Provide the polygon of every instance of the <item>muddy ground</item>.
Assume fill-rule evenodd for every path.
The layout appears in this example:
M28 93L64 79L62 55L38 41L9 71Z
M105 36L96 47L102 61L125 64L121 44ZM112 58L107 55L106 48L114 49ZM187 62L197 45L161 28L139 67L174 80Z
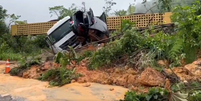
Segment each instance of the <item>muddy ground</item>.
M1 69L0 76L0 94L10 94L15 97L19 97L23 98L28 99L28 101L67 101L67 100L74 101L96 100L97 101L113 101L123 99L125 93L130 89L134 90L138 92L148 92L149 88L154 87L158 87L158 86L170 89L171 82L177 79L169 78L174 76L173 74L177 75L179 80L186 82L189 82L197 80L201 81L201 58L190 64L188 64L182 67L178 67L172 68L173 72L169 68L165 68L166 63L162 60L158 62L162 67L163 64L164 68L165 74L158 71L153 68L148 67L143 71L138 71L132 68L127 66L123 67L119 67L107 68L99 70L87 70L87 61L83 60L80 64L73 63L65 68L69 69L76 68L76 72L82 74L83 76L78 78L78 80L72 80L73 83L60 87L56 87L50 88L48 82L44 82L36 80L33 80L41 76L45 72L50 69L59 68L59 65L53 62L46 62L42 65L38 66L39 65L32 66L30 70L23 72L22 78L18 77L11 76L8 74L3 74L5 69L5 65L0 65ZM13 64L11 67L15 67Z
M119 86L105 85L94 83L86 82L88 83L73 83L60 87L50 87L49 83L48 82L44 82L32 79L27 79L14 76L10 76L9 74L4 74L5 69L5 65L3 64L4 65L0 65L0 95L4 96L6 95L10 95L15 98L14 101L112 101L116 101L123 98L128 89ZM5 100L8 101L12 101L14 100Z
M102 84L114 85L121 86L141 92L147 92L150 87L159 87L157 86L164 87L170 89L171 82L174 82L175 78L176 78L174 74L178 75L178 79L185 82L189 82L197 80L201 80L201 59L198 59L198 60L192 63L193 64L188 64L183 67L177 67L173 68L173 73L169 68L165 68L165 66L164 66L164 70L165 74L158 71L153 68L149 67L148 67L143 71L139 71L127 66L121 67L117 67L101 69L102 70L88 70L87 67L87 62L88 61L84 60L79 64L72 63L72 64L66 67L66 68L73 69L71 68L76 68L76 72L82 74L83 76L78 78L78 80L72 82L84 83L88 82L92 82ZM39 77L46 71L53 68L59 68L59 65L52 62L47 62L42 66L32 66L31 69L23 73L23 78L28 78L35 79ZM165 65L165 61L160 61L158 62L160 65ZM140 90L141 87L144 87L143 91Z

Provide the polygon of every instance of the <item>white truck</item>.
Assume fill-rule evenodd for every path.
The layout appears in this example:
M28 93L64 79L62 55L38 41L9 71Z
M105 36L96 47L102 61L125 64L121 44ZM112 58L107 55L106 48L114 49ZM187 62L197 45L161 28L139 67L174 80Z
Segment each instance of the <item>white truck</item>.
M45 39L48 44L52 50L54 54L59 53L57 52L67 51L69 50L69 46L73 47L75 49L79 47L84 44L83 43L83 42L78 41L78 38L81 37L85 38L85 42L84 43L86 43L86 41L91 42L88 40L92 40L89 38L95 38L94 36L101 38L109 37L109 35L106 23L106 17L104 14L104 13L99 17L94 17L93 12L90 8L90 11L88 12L77 11L73 16L67 16L60 20L56 23L48 30L46 39ZM89 32L95 32L90 34L89 33ZM93 36L90 36L91 35Z
M68 46L73 46L71 47L76 48L79 44L78 40L77 42L77 37L74 33L71 26L71 21L69 16L66 17L60 20L56 23L48 30L47 34L46 41L52 50L54 54L55 54L62 51L68 50Z

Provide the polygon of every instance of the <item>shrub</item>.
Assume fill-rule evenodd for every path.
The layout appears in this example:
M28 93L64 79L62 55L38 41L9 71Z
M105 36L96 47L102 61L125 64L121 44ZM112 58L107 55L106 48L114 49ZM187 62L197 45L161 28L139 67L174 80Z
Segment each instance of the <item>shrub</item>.
M39 79L39 80L48 81L49 81L50 85L57 86L62 86L66 84L71 83L72 80L76 80L80 75L75 73L76 69L70 70L69 70L65 68L55 68L57 69L53 69L49 70L42 75Z
M173 67L181 65L181 60L185 60L186 63L190 63L197 59L197 54L201 47L200 48L201 44L200 38L201 40L200 27L201 27L200 20L201 22L200 12L201 10L199 1L196 1L194 5L191 7L185 6L187 7L177 7L173 10L173 14L171 18L174 23L175 21L176 29L176 34L169 34L159 31L154 37L150 37L150 35L153 32L157 33L154 30L142 32L138 32L133 28L125 30L123 36L118 40L113 41L115 42L110 42L107 46L94 53L90 59L90 63L89 68L96 69L105 65L110 65L113 61L117 61L118 60L124 55L128 55L128 58L134 57L138 55L139 51L144 52L143 54L147 54L152 53L152 57L148 59L152 59L150 63L151 64L155 61L162 59L168 60L170 64L171 65L168 66ZM132 63L136 62L138 61L132 61ZM141 58L142 55L138 58ZM129 23L125 23L123 24L127 24ZM139 60L141 59L136 59Z
M152 88L152 90L151 88L147 94L137 94L136 92L132 91L128 91L125 95L125 96L124 100L119 100L122 101L169 101L168 98L169 98L169 94L168 91L164 90L166 89L158 88Z
M134 91L130 91L126 92L124 99L119 101L200 101L201 99L201 89L200 82L192 82L188 83L178 83L173 85L171 91L167 91L166 89L158 88L151 88L148 93L140 93L138 94Z
M25 58L20 59L20 63L19 66L11 69L10 74L13 76L22 76L23 72L26 72L24 71L29 70L32 65L40 65L41 63L41 58L39 57L29 57L29 58L28 60L25 56Z

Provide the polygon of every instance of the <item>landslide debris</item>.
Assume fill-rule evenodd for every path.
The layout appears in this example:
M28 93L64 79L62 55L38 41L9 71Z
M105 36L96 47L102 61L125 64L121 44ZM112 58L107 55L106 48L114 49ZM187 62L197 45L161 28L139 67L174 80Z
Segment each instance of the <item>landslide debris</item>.
M157 86L164 87L170 90L170 87L171 83L169 79L160 72L155 69L150 67L146 68L145 69L144 71L140 72L130 67L124 66L126 67L120 67L106 68L98 70L88 70L87 67L87 60L84 60L80 62L82 63L77 64L75 63L67 66L66 68L69 69L75 68L77 73L81 74L82 76L75 80L70 81L73 82L79 82L77 83L91 82L103 84L116 85L130 88L137 91L143 92L147 92L150 87L159 87ZM201 65L201 59L200 59L190 64L188 64L183 67L176 67L172 69L174 72L179 78L182 81L188 82L197 80L201 80L201 68L200 63ZM23 73L22 77L25 78L36 79L40 77L41 75L49 70L56 68L60 68L60 65L53 62L46 62L41 66L33 66L28 70L24 72ZM165 71L168 75L172 75L172 71L166 67ZM139 88L141 87L145 87L143 90Z

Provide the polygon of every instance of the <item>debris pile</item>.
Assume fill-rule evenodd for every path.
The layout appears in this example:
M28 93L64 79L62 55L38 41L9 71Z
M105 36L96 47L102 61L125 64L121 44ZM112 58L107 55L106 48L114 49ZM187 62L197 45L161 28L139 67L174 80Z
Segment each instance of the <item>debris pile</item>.
M71 82L77 82L81 83L88 82L93 82L97 83L115 85L122 86L134 89L139 91L138 87L142 86L147 87L147 90L145 89L142 91L147 92L149 87L156 87L160 86L161 87L165 87L169 88L171 84L170 80L169 80L161 73L153 68L149 67L145 69L145 70L141 72L137 71L132 68L122 67L116 67L98 70L88 70L86 64L87 64L85 59L79 64L74 64L74 66L71 65L72 68L76 68L76 72L81 74L82 76L77 79L79 80L74 80ZM201 80L201 71L200 66L201 60L198 60L191 64L186 65L183 67L176 67L172 69L177 76L183 81L188 82L196 80ZM26 78L31 78L35 79L39 77L46 71L53 68L57 68L60 66L57 64L52 62L46 62L45 65L41 66L32 66L31 69L23 73L23 77ZM171 73L173 72L169 69L165 69L165 72L169 75L173 74ZM70 69L70 65L66 67Z

